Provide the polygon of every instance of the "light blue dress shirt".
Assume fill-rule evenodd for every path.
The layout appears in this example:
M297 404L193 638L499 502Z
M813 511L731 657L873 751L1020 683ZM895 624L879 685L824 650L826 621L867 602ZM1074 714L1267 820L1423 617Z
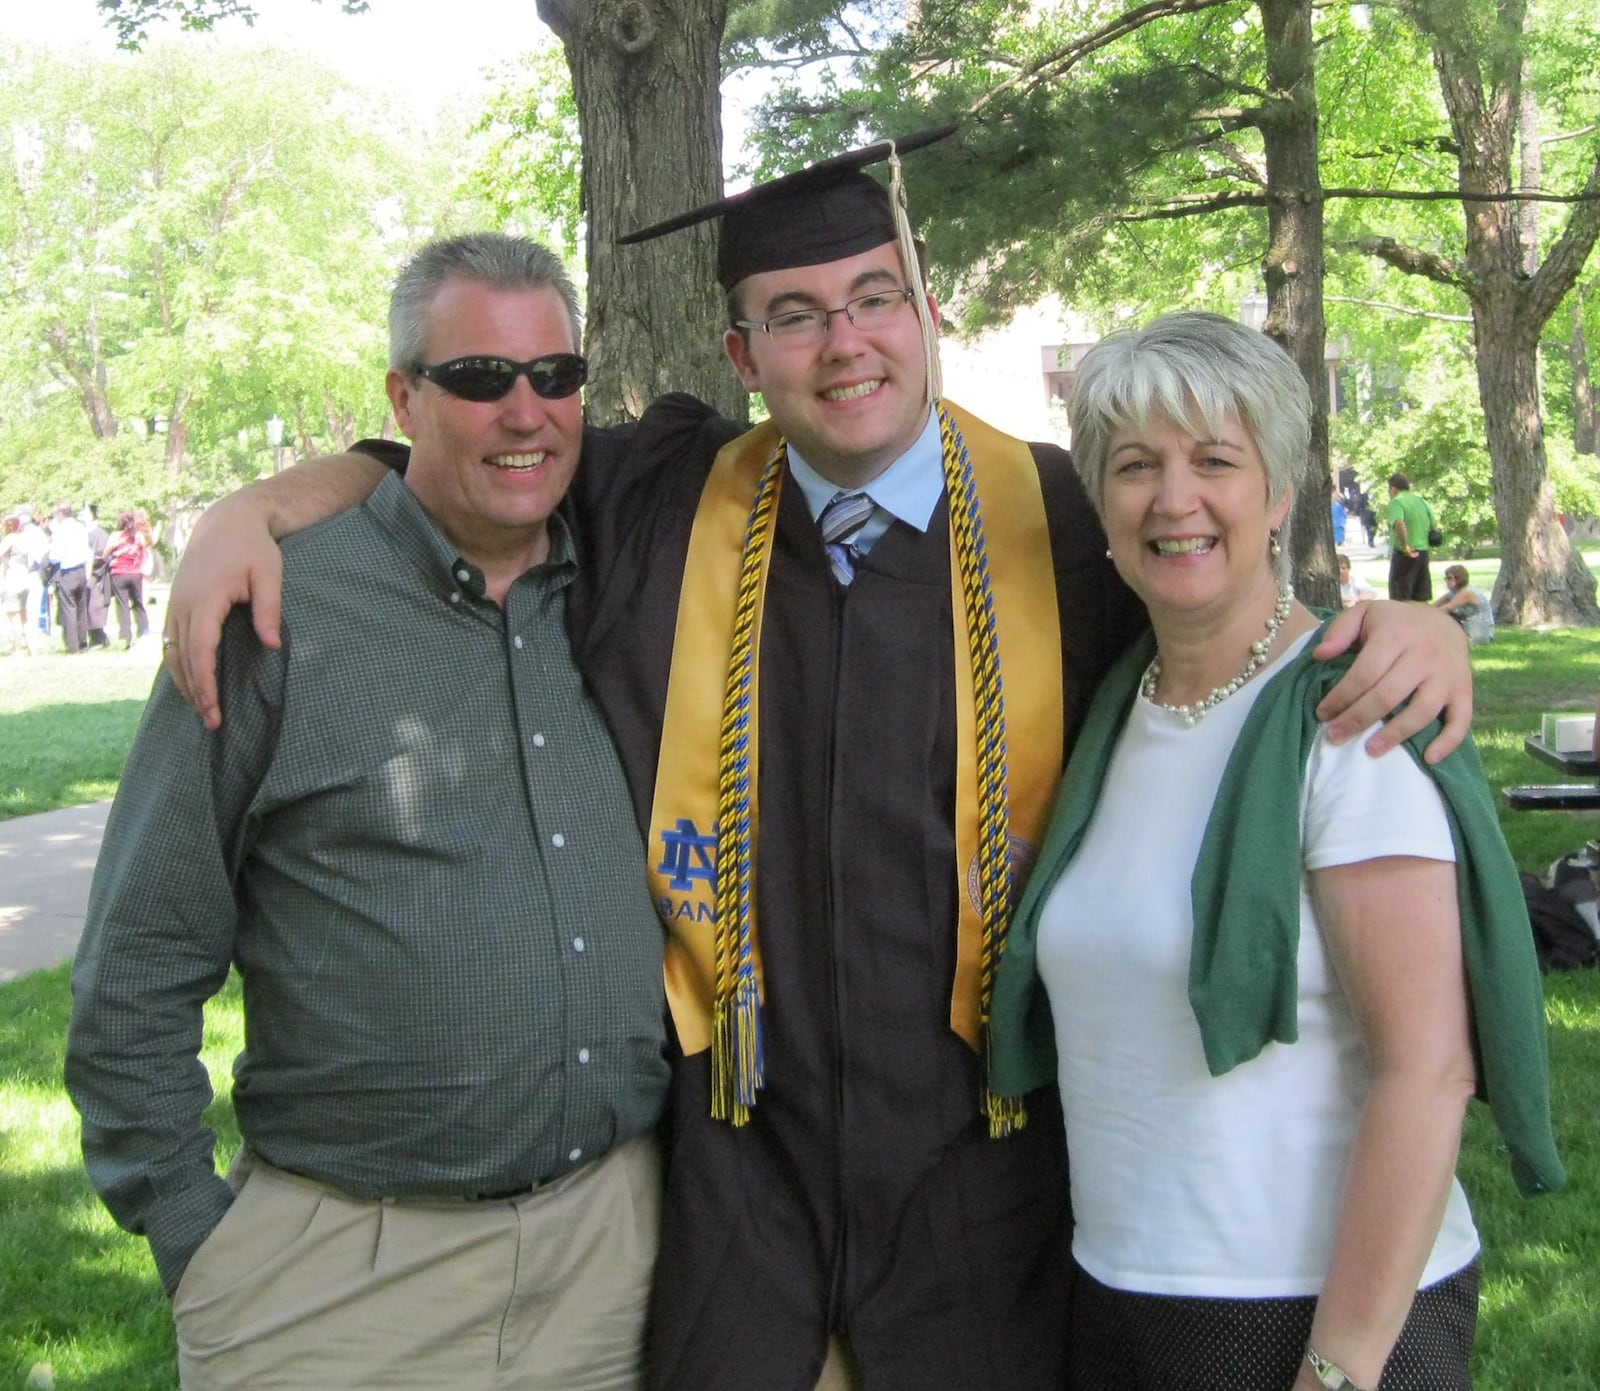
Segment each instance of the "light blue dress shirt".
M865 492L879 509L851 542L857 554L867 554L896 518L924 533L945 489L938 416L930 409L926 425L911 447L862 489L845 489L820 474L791 445L788 449L790 473L803 495L814 521L818 519L826 506L842 493Z

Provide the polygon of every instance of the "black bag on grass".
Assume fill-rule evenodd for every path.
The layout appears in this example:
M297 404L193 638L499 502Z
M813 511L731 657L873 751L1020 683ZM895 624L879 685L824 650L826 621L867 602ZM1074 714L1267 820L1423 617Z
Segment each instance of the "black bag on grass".
M1540 969L1544 971L1573 969L1600 964L1600 942L1571 896L1576 881L1570 878L1556 888L1538 876L1524 872L1520 875ZM1556 879L1556 873L1569 857L1564 857L1552 867L1551 879Z

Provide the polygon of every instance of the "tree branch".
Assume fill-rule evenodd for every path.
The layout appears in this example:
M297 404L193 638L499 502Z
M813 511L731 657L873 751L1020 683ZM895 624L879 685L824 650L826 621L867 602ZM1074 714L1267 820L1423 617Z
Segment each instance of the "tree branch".
M1600 166L1591 182L1595 186L1577 194L1564 195L1514 191L1502 193L1464 193L1451 190L1396 190L1348 188L1325 188L1315 195L1285 189L1249 194L1225 192L1174 195L1151 201L1153 207L1172 208L1165 216L1187 216L1196 210L1240 206L1265 206L1273 200L1293 202L1309 198L1423 202L1498 202L1520 200L1587 205L1600 204ZM1150 211L1133 215L1133 220L1147 220Z
M1003 81L969 107L969 114L975 115L1004 93L1023 84L1058 78L1091 54L1155 20L1183 14L1199 13L1232 0L1152 0L1129 11L1097 29L1037 59Z
M1580 274L1600 232L1600 158L1596 158L1589 175L1580 206L1576 207L1556 241L1531 279L1529 306L1542 322L1547 320Z
M1140 223L1203 216L1216 211L1239 207L1263 207L1266 203L1266 195L1258 193L1219 194L1184 195L1163 201L1163 205L1151 207L1138 212L1124 212L1111 215L1110 221L1117 223Z
M1419 202L1454 201L1466 203L1487 203L1523 201L1563 204L1586 204L1600 201L1600 187L1586 186L1583 191L1575 194L1555 194L1524 190L1509 190L1501 192L1360 189L1356 188L1324 188L1323 197L1330 198L1406 201Z
M1370 159L1391 158L1396 155L1420 152L1441 154L1455 160L1459 155L1459 146L1453 138L1441 135L1404 140L1394 145L1377 145L1367 150L1350 152L1350 158L1361 160Z
M1325 295L1325 303L1336 303L1374 309L1398 315L1417 317L1433 321L1468 324L1472 322L1472 315L1445 314L1387 302L1348 296Z
M1471 277L1463 264L1405 244L1388 237L1365 237L1347 243L1353 248L1383 261L1389 265L1408 274L1413 274L1470 294L1472 286Z

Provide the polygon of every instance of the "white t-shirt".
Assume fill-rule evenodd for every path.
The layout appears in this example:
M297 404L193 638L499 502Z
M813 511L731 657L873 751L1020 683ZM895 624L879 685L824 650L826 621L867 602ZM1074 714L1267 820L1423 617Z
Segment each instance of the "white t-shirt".
M1376 591L1372 586L1359 577L1352 575L1351 580L1340 583L1342 607L1348 608L1361 601L1377 599Z
M1273 1044L1219 1078L1209 1075L1187 988L1193 925L1189 883L1216 789L1243 722L1261 689L1309 635L1192 728L1140 696L1112 758L1101 800L1078 853L1047 899L1039 924L1038 965L1054 1014L1075 1220L1074 1257L1095 1279L1113 1288L1151 1293L1242 1298L1311 1295L1319 1292L1330 1256L1346 1165L1371 1079L1362 1039L1329 963L1303 877L1298 965L1299 1041ZM1356 739L1336 748L1319 736L1309 756L1301 814L1302 860L1307 870L1395 855L1454 861L1448 825L1436 787L1403 750L1374 760ZM1459 1183L1453 1183L1445 1218L1421 1285L1457 1272L1478 1253L1478 1237Z
M49 558L64 570L87 565L92 558L92 554L87 531L78 519L71 517L60 517L55 520L50 537Z

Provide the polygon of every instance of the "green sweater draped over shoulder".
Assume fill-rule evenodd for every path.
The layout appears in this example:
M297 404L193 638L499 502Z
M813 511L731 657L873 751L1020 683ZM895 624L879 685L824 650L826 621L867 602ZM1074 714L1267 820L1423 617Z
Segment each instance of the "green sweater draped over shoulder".
M1297 1040L1299 897L1303 868L1300 803L1307 758L1320 727L1313 712L1353 659L1320 662L1311 657L1320 633L1284 668L1271 676L1246 719L1218 789L1191 882L1194 928L1188 991L1211 1075L1220 1075L1257 1055L1270 1042L1290 1044ZM1421 756L1438 728L1437 721L1403 746L1443 796L1455 850L1460 920L1473 1023L1479 1098L1486 1101L1505 1142L1516 1184L1528 1196L1558 1189L1566 1182L1551 1128L1542 984L1518 874L1499 829L1491 791L1471 739L1435 766ZM1042 906L1083 839L1155 641L1148 633L1107 674L1090 708L1005 947L993 997L989 1086L998 1095L1020 1095L1056 1080L1055 1034L1036 962L1037 935Z

